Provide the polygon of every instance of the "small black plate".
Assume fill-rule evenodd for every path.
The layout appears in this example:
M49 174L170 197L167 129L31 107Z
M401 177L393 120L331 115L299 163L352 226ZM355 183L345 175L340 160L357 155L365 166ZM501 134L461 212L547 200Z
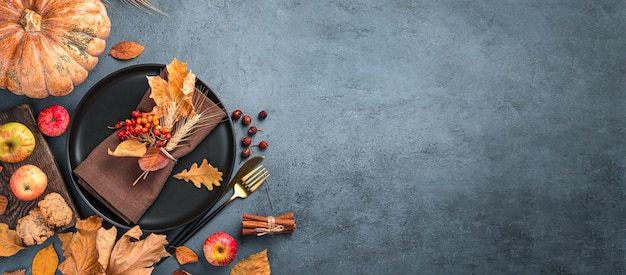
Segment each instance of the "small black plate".
M113 225L127 229L131 227L105 206L78 183L73 171L90 153L94 148L114 132L106 127L122 119L129 117L149 87L146 76L157 75L166 67L162 64L142 64L123 68L105 77L93 86L81 100L74 112L68 133L67 149L70 173L72 177L70 188L75 188L89 207ZM206 188L198 189L191 183L187 183L170 177L154 202L137 223L144 231L157 232L169 230L185 224L205 214L216 203L226 184L216 187L210 192ZM233 171L235 162L235 142L232 122L227 119L218 124L212 132L189 154L179 159L171 173L176 173L188 168L194 163L199 163L205 158L222 172L223 182L228 182ZM198 79L195 85L211 100L224 109L220 99L208 86Z

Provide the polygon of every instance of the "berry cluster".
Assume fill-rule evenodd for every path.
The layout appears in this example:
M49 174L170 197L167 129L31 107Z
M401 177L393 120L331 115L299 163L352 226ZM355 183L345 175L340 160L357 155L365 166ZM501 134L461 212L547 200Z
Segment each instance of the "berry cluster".
M241 144L245 147L241 152L241 157L245 159L249 157L252 151L250 147L255 146L263 150L264 149L268 148L269 144L266 140L261 140L257 145L252 145L252 141L251 136L254 136L258 131L262 131L262 129L252 125L247 129L248 136L243 136L241 140ZM241 110L237 109L238 110L233 111L231 117L233 121L241 119L241 123L246 126L252 124L252 119L250 115L244 114ZM266 119L268 114L265 110L259 111L258 118L261 120Z
M136 110L135 110L131 112L132 118L127 119L116 122L113 128L117 131L117 135L121 141L130 139L134 139L142 142L146 142L152 146L163 147L167 141L171 140L171 129L167 127L162 127L160 124L160 117Z

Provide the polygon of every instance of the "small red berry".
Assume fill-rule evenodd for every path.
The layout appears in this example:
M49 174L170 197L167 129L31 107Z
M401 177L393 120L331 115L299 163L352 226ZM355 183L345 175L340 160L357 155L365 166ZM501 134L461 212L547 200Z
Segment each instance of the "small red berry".
M246 136L244 136L241 141L243 146L247 146L246 147L250 145L251 145L251 138Z
M266 149L269 145L267 141L263 140L260 143L259 141L258 147L261 149Z
M263 110L259 112L258 117L260 119L265 119L267 116L267 112L264 110Z
M115 123L114 127L117 131L118 130L125 126L125 121L119 121Z
M250 116L249 115L245 115L242 117L242 121L243 125L248 125L252 123L252 120Z
M141 113L137 110L133 110L131 114L133 118L137 118L141 116Z
M250 156L251 150L248 148L246 148L242 150L241 154L242 158L248 158Z
M231 116L233 120L236 120L240 118L242 114L242 111L238 109L232 112L232 116Z
M256 126L250 126L248 130L249 135L254 135L256 134L258 130Z

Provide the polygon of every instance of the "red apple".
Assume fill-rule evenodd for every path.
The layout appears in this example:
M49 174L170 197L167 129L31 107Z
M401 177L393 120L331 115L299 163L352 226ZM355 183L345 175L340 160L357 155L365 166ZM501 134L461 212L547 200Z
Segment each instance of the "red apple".
M204 256L209 263L215 266L224 266L229 264L235 259L237 251L237 244L234 238L228 234L224 232L216 232L209 236L205 241L203 247Z
M10 188L14 195L19 199L25 201L31 201L36 199L42 195L46 189L48 184L48 176L38 167L31 164L25 164L14 171L10 178Z
M8 122L0 126L0 161L11 163L16 163L24 160L30 156L34 150L36 145L36 141L34 135L28 127L18 122Z
M63 106L59 105L52 105L45 108L39 113L37 121L39 130L46 136L54 137L62 135L66 130L70 122L70 117L68 112Z

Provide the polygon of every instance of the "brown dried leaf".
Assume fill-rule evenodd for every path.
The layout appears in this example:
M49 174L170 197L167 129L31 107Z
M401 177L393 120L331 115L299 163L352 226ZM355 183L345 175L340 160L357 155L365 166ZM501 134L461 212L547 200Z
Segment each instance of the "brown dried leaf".
M179 173L174 175L174 178L187 182L192 181L195 186L200 189L203 184L209 191L213 191L213 186L220 186L220 182L222 179L222 174L219 170L208 163L207 159L204 159L199 167L197 163L193 163L189 170L185 169Z
M114 151L108 150L108 154L112 156L121 157L141 157L145 155L147 150L146 143L136 140L131 139L120 142Z
M8 204L8 198L5 196L1 194L0 195L0 215L3 215L5 212L7 208Z
M98 229L96 241L96 248L98 252L98 261L102 266L105 271L108 266L109 261L112 250L115 244L116 239L117 235L117 228L113 226L109 229L102 228Z
M135 226L129 230L118 240L113 249L107 270L107 275L128 274L149 274L155 267L151 267L162 258L170 255L165 249L165 245L168 243L165 235L153 234L148 235L145 239L139 240L142 234L142 232L139 226Z
M234 265L230 272L230 275L246 275L250 274L261 275L267 274L268 275L271 273L270 265L269 261L267 257L267 249L252 255L247 258L242 260L238 263Z
M2 275L25 275L26 270L24 269L18 269L20 270L16 270L11 272L3 272Z
M124 41L120 42L113 46L108 54L117 59L125 60L132 59L138 57L142 53L145 48L144 46L136 42L130 41Z
M18 235L15 230L10 230L8 225L4 223L0 223L0 256L3 257L13 256L14 255L21 250L25 248L23 245L22 240Z
M32 275L54 275L57 269L59 260L58 256L52 244L51 244L46 247L37 252L37 253L33 259L32 264Z
M146 153L138 160L139 166L143 171L156 171L161 169L167 166L170 159L158 148L152 146L148 148Z
M156 105L151 112L165 119L164 127L173 127L173 123L184 117L188 117L195 114L195 109L192 101L193 93L195 89L196 75L187 71L187 65L174 58L172 62L166 66L168 74L166 81L159 76L148 77L148 82L151 88L151 92L150 96L155 102Z
M192 274L186 271L181 269L176 269L178 270L173 271L172 275L190 275Z
M59 266L59 270L65 275L94 274L100 274L104 272L104 269L98 261L97 238L97 233L102 226L102 218L95 215L83 220L76 221L76 233L69 235L66 233L59 237L63 242L61 247L64 251L63 255L65 259Z
M177 260L180 265L184 265L190 263L194 263L198 262L198 256L194 251L187 247L183 246L177 246L175 252L175 256Z

